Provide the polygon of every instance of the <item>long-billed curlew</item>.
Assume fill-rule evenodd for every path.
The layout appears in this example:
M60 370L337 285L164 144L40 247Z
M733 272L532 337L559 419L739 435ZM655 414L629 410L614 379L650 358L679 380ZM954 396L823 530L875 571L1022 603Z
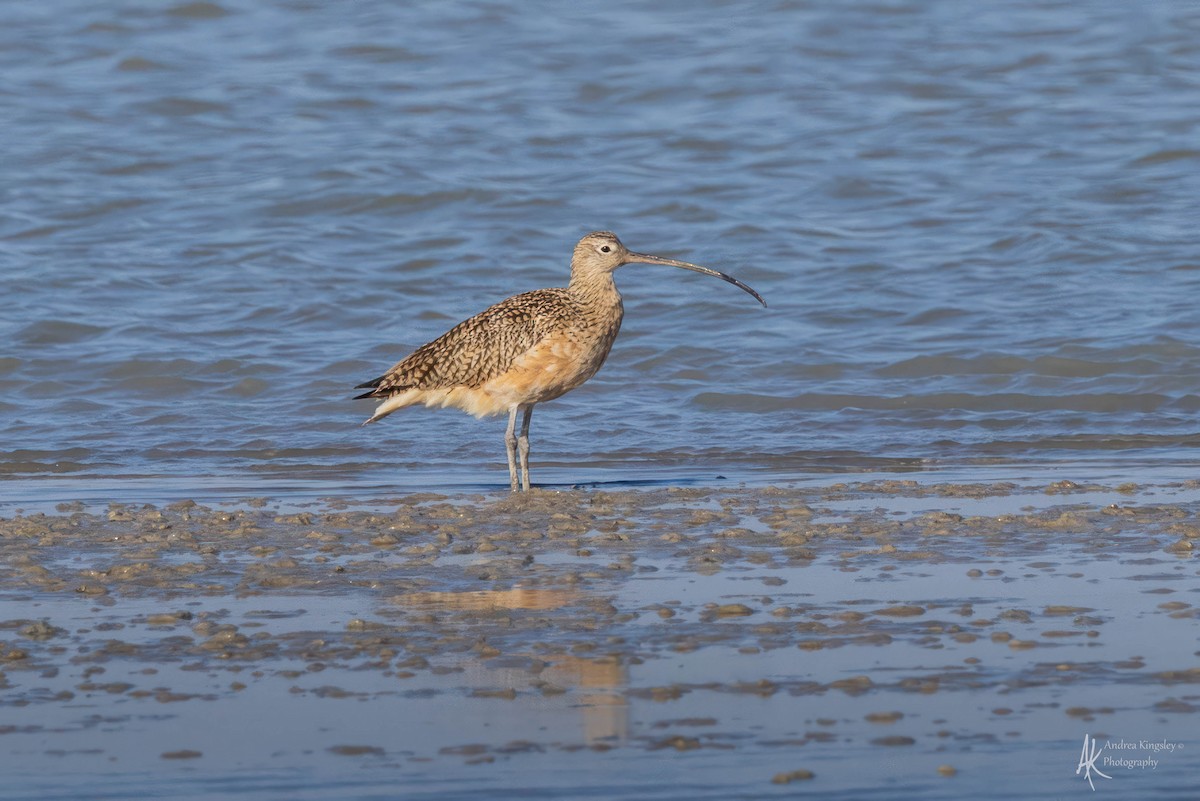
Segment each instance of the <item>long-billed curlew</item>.
M529 490L528 433L534 405L554 399L589 380L603 364L618 333L623 317L622 300L612 273L624 264L636 263L669 265L714 276L743 289L766 307L765 301L749 286L722 272L680 261L629 251L612 232L593 232L579 240L572 257L570 282L566 288L546 288L510 297L452 328L449 332L413 352L380 377L355 388L371 390L357 397L383 400L365 424L374 422L397 410L420 402L429 407L454 406L478 417L508 412L509 418L505 437L511 489L518 490L517 455L519 451L521 489ZM524 413L520 436L515 435L517 414Z

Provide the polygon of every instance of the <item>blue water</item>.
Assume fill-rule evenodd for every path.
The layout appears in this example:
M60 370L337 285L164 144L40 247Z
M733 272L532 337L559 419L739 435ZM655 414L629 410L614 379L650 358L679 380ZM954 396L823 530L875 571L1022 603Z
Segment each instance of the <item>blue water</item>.
M534 484L706 484L929 470L935 480L1175 481L1200 469L1200 249L1200 5L1188 2L951 2L947 0L596 2L317 3L310 0L50 0L0 5L0 514L80 498L93 502L269 496L286 506L389 489L448 490L504 488L503 419L477 421L453 410L409 409L364 429L371 408L352 389L459 321L514 293L565 283L572 246L588 230L613 229L632 249L685 259L736 275L768 299L767 310L731 286L691 273L633 264L618 274L627 316L608 363L589 384L535 411L532 436ZM1057 798L1091 793L1073 772L1081 733L1187 739L1188 714L1155 711L1156 694L1195 700L1194 685L1096 683L1061 693L1038 683L1052 656L1026 651L1031 672L1012 671L982 642L951 655L979 654L1014 685L941 696L958 732L995 734L937 753L938 709L905 690L921 745L882 762L863 714L893 707L892 696L832 697L823 712L806 697L690 696L694 711L639 699L633 728L714 709L747 730L790 736L822 713L843 719L844 740L783 747L525 754L484 765L331 756L328 744L414 742L437 756L430 730L453 730L452 744L500 738L475 732L491 719L579 734L574 694L559 707L444 695L421 726L402 718L419 705L300 699L271 676L242 699L220 678L167 665L136 681L220 694L220 700L164 704L78 690L83 665L66 649L57 678L9 662L5 724L43 727L7 735L0 775L21 773L22 797L218 798L789 797ZM1145 653L1153 670L1186 668L1186 622L1136 616L1160 599L1102 572L1115 659ZM68 591L33 594L21 584L0 586L5 619L49 617L79 638L133 637L125 598L109 621L100 601ZM699 650L678 681L753 680L769 675L769 657ZM1098 785L1096 796L1193 797L1189 758L1161 772ZM804 680L832 659L901 661L909 651L789 650L783 676ZM839 601L861 594L837 565L818 564L790 589ZM359 610L357 597L294 601L340 614L320 624L336 635ZM24 707L23 692L57 682L77 699ZM1156 532L1144 544L1178 568L1181 599L1197 569L1186 558L1162 555ZM639 688L676 681L653 659L634 671ZM1092 725L1064 715L1070 704L1117 708ZM1041 605L1027 579L986 592ZM814 783L770 784L776 771L813 768ZM206 758L164 762L159 753L199 743ZM897 600L926 597L903 576L893 585ZM949 661L922 650L917 668L938 670ZM364 610L393 589L361 587ZM35 648L6 626L0 646ZM1003 702L1018 709L1015 723L988 714ZM1153 654L1115 623L1165 646ZM935 775L943 760L960 768L954 780ZM1072 592L1073 584L1054 576L1039 584ZM1011 514L1029 499L979 512ZM196 609L240 601L216 594Z
M324 4L301 2L7 4L0 39L0 472L17 500L53 473L121 489L120 478L215 479L250 488L263 479L429 487L504 484L502 423L415 408L364 430L371 404L348 400L353 388L467 316L515 292L565 283L572 244L589 229L615 229L631 248L683 258L732 273L761 291L770 309L708 277L633 265L618 274L628 314L608 364L590 384L536 411L533 428L534 480L650 480L800 473L834 460L850 465L1101 459L1195 465L1200 444L1200 314L1195 224L1200 185L1200 9L1189 3L842 3Z
M385 490L503 489L503 421L412 408L364 429L372 404L350 400L354 386L498 299L566 281L569 256L578 237L607 228L632 247L736 274L767 297L763 310L749 297L713 279L658 267L627 266L624 327L604 370L533 416L533 482L686 485L930 470L930 480L1173 482L1200 468L1200 5L1184 2L315 2L309 0L46 1L0 5L0 515L62 501L273 498L285 506ZM6 662L1 723L43 728L7 734L0 776L21 769L23 798L794 797L806 784L771 785L770 776L799 767L818 773L810 791L832 798L1035 798L1091 793L1073 772L1081 732L1187 739L1187 714L1154 711L1161 696L1195 699L1194 687L1099 681L1075 694L1008 673L994 651L978 651L1021 690L1004 702L998 685L944 698L957 731L996 736L937 754L938 711L920 696L919 747L881 762L864 719L894 699L875 695L816 711L804 695L763 701L695 693L684 710L639 700L636 732L661 719L721 710L721 718L787 736L820 713L855 721L841 742L683 752L622 749L505 757L489 767L439 757L424 767L331 755L328 744L430 739L430 728L454 730L450 744L500 738L475 731L495 719L577 734L575 695L536 714L525 702L442 696L422 727L402 717L420 705L300 700L273 681L242 700L227 681L166 665L136 681L220 694L220 700L171 704L86 693L68 648L57 678ZM1101 575L1113 618L1104 641L1122 658L1144 653L1153 670L1187 668L1185 626L1134 613L1159 599ZM907 652L696 653L678 680L808 678L831 658L903 664ZM97 600L0 585L5 618L49 617L77 638L105 619ZM1097 786L1097 794L1192 798L1189 760ZM301 598L294 603L339 612L322 626L336 636L360 599ZM860 594L834 566L809 567L832 602ZM56 682L80 693L71 701L22 706L27 690ZM1003 584L1013 605L1041 603L1028 579ZM1061 706L1117 707L1092 725L1064 715ZM171 749L204 743L202 760L160 760ZM896 599L922 599L919 581L893 583ZM11 625L0 646L33 648ZM1182 599L1195 566L1177 557ZM1001 702L1016 707L1015 722L988 716ZM202 598L197 610L233 605L227 596ZM978 514L1013 513L1026 495ZM960 768L953 780L935 775L943 760ZM365 610L387 589L361 588ZM676 681L637 672L639 686Z

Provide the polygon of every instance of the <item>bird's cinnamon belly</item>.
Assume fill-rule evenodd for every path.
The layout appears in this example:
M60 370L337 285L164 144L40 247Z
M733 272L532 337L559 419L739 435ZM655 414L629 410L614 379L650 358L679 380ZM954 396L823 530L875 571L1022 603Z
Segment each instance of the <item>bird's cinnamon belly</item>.
M574 336L552 336L516 359L508 370L484 383L478 390L497 403L496 412L504 411L516 404L531 404L555 399L584 383L596 373L605 361L615 337L581 338Z

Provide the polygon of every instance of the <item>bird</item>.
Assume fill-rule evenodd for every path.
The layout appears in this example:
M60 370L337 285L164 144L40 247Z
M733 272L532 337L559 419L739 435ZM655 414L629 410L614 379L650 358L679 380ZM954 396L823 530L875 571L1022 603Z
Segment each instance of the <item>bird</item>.
M459 324L440 337L420 347L377 378L354 387L369 390L353 398L381 401L364 425L379 421L397 410L420 403L428 407L455 407L478 418L508 413L505 441L511 491L529 491L529 429L534 406L557 398L592 378L604 363L622 324L624 309L612 273L626 264L666 265L717 277L747 292L766 307L766 302L754 289L725 273L679 260L629 251L612 231L587 233L574 248L568 286L540 289L510 297ZM515 427L519 415L522 419L519 436Z

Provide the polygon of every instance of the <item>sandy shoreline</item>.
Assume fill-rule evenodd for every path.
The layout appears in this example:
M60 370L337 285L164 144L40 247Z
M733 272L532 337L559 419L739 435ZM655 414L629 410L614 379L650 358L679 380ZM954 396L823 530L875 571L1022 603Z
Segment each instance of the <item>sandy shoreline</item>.
M704 782L715 798L739 788L770 793L798 781L835 794L891 783L934 797L989 793L989 766L1004 764L1030 798L1074 788L1078 744L1085 732L1187 741L1200 700L1195 633L1200 484L962 483L880 480L799 487L707 488L457 495L422 494L323 502L301 512L264 498L215 508L186 500L161 506L63 504L54 512L0 519L0 687L4 700L0 747L30 798L48 796L47 771L68 784L100 775L117 788L125 771L252 777L279 767L331 776L362 768L369 788L421 776L431 792L454 793L470 782L500 797L536 772L550 789L567 785L546 760L569 759L576 782L624 771L633 785L608 791L634 796L658 785L638 773L646 761L703 751L724 777ZM1145 775L1120 777L1135 792L1167 798L1198 765L1186 747ZM286 720L286 733L263 724Z

